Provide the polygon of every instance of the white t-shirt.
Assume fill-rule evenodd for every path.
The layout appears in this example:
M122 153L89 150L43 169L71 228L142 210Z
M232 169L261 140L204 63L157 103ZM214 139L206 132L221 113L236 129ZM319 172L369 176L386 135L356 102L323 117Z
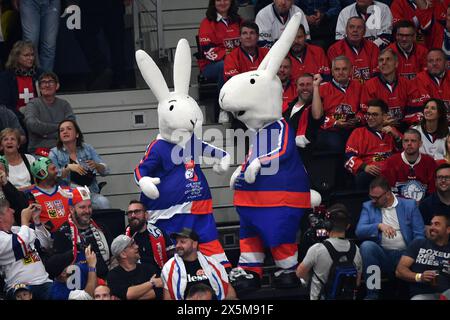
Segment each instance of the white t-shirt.
M325 246L321 243L317 243L310 247L302 263L311 270L325 283L328 279L329 272L333 262ZM337 238L330 238L325 241L329 241L338 252L347 252L350 248L350 244L349 240ZM311 281L310 300L318 300L322 285L316 276L312 276ZM356 253L354 259L354 263L358 273L362 273L362 261L358 246L356 247Z
M421 125L417 125L417 126L412 127L417 130L421 133L422 145L419 149L420 153L427 154L434 158L436 160L444 159L445 153L446 153L445 146L445 138L435 139L433 140L431 136L423 132Z
M400 231L400 227L398 218L396 210L396 206L398 205L398 200L394 195L394 202L392 206L385 208L381 208L382 216L382 223L390 226L396 230L396 235L392 238L387 238L383 232L382 234L381 245L384 249L391 250L402 250L406 249L406 244L402 235Z
M25 164L26 163L22 161L22 163L18 165L12 166L14 165L9 164L8 169L9 169L8 180L17 188L29 186L31 185L31 177L29 172ZM35 161L35 158L31 155L27 154L25 155L30 165Z

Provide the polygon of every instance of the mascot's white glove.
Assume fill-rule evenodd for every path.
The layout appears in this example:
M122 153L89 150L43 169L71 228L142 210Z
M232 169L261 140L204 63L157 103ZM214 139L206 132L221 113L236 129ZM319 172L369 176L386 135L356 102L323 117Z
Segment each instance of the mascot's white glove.
M160 183L160 178L144 177L139 180L139 184L140 188L145 195L149 198L153 200L159 198L159 192L156 186Z
M235 182L237 178L240 174L242 169L242 165L241 165L239 166L238 166L232 175L230 179L230 189L233 190L234 190L234 188Z
M256 178L256 176L259 172L261 168L261 163L259 159L257 158L255 159L254 159L246 169L244 175L245 181L250 184L252 184L255 182Z
M213 171L218 174L221 175L228 171L230 165L231 159L230 155L227 154L221 159L213 165Z

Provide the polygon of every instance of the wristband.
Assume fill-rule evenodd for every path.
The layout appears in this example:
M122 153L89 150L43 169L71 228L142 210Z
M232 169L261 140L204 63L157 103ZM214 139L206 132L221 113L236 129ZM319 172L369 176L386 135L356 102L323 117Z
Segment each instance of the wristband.
M88 272L96 272L96 268L94 267L88 267Z
M417 282L421 282L422 274L423 273L416 273L415 277L415 281Z

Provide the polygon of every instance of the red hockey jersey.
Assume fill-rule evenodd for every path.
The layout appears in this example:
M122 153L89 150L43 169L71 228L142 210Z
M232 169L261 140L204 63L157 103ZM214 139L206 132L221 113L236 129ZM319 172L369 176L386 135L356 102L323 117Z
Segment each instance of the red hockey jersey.
M325 120L322 126L323 129L329 129L333 128L335 121L341 119L349 120L352 117L359 117L363 122L363 116L361 113L359 108L360 104L360 97L362 89L362 85L356 80L350 80L348 87L345 89L341 88L334 80L326 83L322 83L320 87L320 97L321 95L324 110Z
M301 75L305 73L317 74L319 73L326 81L331 77L331 72L328 59L324 51L321 47L314 45L308 44L305 49L303 55L299 57L294 56L290 51L289 56L291 59L292 64L291 73L291 78L295 81Z
M426 58L428 51L424 46L419 44L415 44L412 51L409 55L404 52L395 42L388 46L397 54L398 58L398 62L397 74L406 78L410 80L415 78L418 73L426 69L427 63Z
M447 8L450 4L450 0L443 0L442 2L438 0L433 0L433 6L426 9L417 9L416 13L419 21L419 27L423 32L425 36L425 46L428 48L442 48L444 35L444 30L446 22Z
M200 71L203 71L204 67L209 63L219 61L224 59L225 55L231 52L231 50L240 45L240 25L238 22L226 24L223 20L217 21L211 21L204 17L200 25L198 36L199 37L200 53L201 57L198 61Z
M235 75L249 71L256 70L269 50L268 48L257 48L257 53L255 56L251 56L240 47L233 49L231 53L226 56L224 62L224 77L225 81Z
M381 174L383 176L388 180L393 192L403 197L413 199L420 202L426 195L435 191L435 182L434 173L436 166L436 164L433 158L427 155L421 154L414 164L409 164L404 155L404 152L392 155L386 162Z
M288 104L292 101L298 97L298 95L295 81L291 80L290 79L286 86L283 86L283 112L286 109Z
M393 0L390 6L390 8L393 18L392 23L393 25L401 20L407 20L414 23L417 26L419 22L416 14L417 6L414 1L406 0Z
M40 218L41 222L48 225L51 223L51 228L50 232L54 232L59 229L62 224L67 221L70 213L69 208L69 199L66 197L58 190L51 194L47 194L47 193L36 186L30 191L37 203L39 203L42 207ZM66 187L62 187L62 189L71 189Z
M356 174L362 168L363 164L368 165L376 165L382 169L385 162L396 150L395 140L391 135L376 131L368 127L360 127L353 130L347 142L345 151L346 155L346 161L345 166L352 174Z
M417 91L413 82L402 77L398 77L396 81L390 86L380 75L364 83L361 96L361 111L365 114L368 108L367 104L369 100L377 98L385 101L389 108L389 115L393 118L399 121L404 121L405 115L412 107L414 97L417 97Z
M349 58L353 66L352 79L356 79L362 82L366 81L372 77L377 73L379 49L374 43L368 40L364 39L363 40L361 48L357 49L350 45L345 38L338 41L331 46L328 50L328 58L331 63L335 57L343 55Z

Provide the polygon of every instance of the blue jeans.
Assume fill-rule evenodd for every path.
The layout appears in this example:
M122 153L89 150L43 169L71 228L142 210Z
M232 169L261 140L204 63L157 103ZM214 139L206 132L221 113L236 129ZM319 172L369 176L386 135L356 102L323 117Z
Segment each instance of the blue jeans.
M21 21L23 32L23 39L32 41L39 55L39 60L41 68L46 71L50 71L53 70L55 56L57 35L58 31L61 7L61 0L20 0L20 9Z
M363 272L367 281L371 274L367 272L368 267L373 265L378 266L381 270L381 272L392 276L394 273L398 263L401 257L405 250L388 250L384 249L379 245L372 241L364 241L360 246L360 252L362 257L363 265ZM368 289L366 297L377 298L379 294L379 290L375 289Z
M220 91L224 83L224 62L225 61L221 60L217 62L212 62L206 65L202 72L203 76L210 80L215 81L217 82L218 90Z

